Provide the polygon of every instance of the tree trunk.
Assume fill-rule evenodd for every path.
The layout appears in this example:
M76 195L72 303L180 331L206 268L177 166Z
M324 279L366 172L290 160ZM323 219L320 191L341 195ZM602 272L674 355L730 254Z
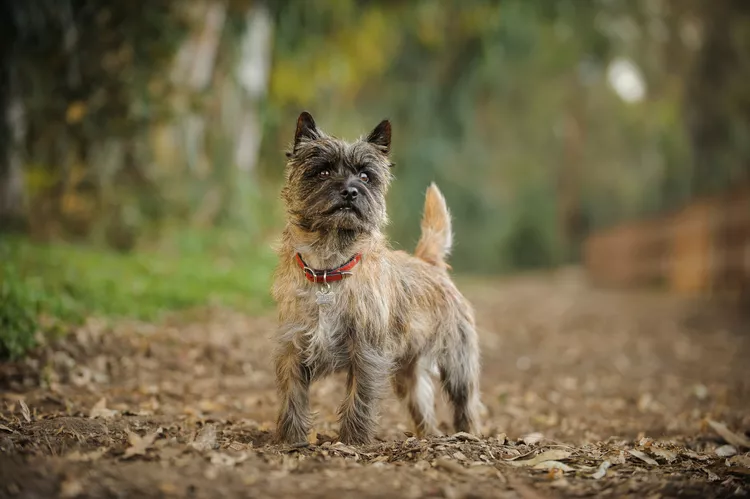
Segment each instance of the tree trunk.
M236 148L235 161L239 170L248 173L254 170L258 160L262 136L262 126L260 114L260 105L267 92L269 78L272 44L273 27L270 13L264 4L256 4L248 12L246 18L246 28L242 44L241 59L239 63L238 74L240 82L248 97L248 102L242 117Z
M750 97L745 84L744 95L738 95L734 88L737 82L745 80L749 75L738 74L738 70L744 66L740 63L750 46L738 46L744 39L736 33L746 29L747 22L750 18L750 8L745 0L727 0L716 2L706 2L701 12L704 26L703 42L688 86L686 106L687 126L692 142L694 165L692 183L692 195L698 195L727 187L735 180L734 173L750 166L739 164L744 160L737 153L742 144L736 144L732 134L735 123L750 119Z
M22 169L22 147L25 131L24 111L22 102L18 94L11 54L3 49L0 62L0 231L8 230L21 227L24 216L23 207L24 195Z

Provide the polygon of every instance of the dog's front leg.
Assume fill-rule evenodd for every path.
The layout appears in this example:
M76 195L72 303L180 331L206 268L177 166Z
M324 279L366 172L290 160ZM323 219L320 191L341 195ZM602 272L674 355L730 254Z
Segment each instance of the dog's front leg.
M347 395L339 411L340 431L339 437L342 442L352 444L361 444L370 442L375 432L379 401L383 392L384 387L388 380L389 365L386 359L373 348L368 346L358 345L352 351L347 380Z
M298 443L305 442L312 423L309 408L309 386L311 382L311 373L309 368L303 364L296 347L289 342L283 345L276 357L276 376L281 406L277 422L277 441L288 443Z

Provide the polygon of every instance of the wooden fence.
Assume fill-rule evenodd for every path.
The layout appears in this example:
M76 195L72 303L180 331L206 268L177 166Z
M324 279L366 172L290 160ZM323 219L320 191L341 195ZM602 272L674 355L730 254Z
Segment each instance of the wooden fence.
M584 243L584 264L592 283L602 286L627 287L661 286L677 294L719 296L747 303L750 298L750 184L718 196L696 200L680 210L647 219L636 221L593 233Z

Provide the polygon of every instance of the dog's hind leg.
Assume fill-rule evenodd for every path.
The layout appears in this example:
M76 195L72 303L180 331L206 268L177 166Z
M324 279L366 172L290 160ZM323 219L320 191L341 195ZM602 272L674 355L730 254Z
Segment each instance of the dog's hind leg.
M446 335L445 343L440 350L438 361L440 376L443 388L453 408L453 423L455 431L462 432L475 433L479 431L478 417L481 406L479 395L479 384L480 362L478 339L473 324L468 319L460 318L451 334Z
M404 400L414 425L416 433L420 437L430 434L436 434L434 388L428 366L424 364L425 359L412 357L402 361L392 376L391 380L394 391L400 400Z

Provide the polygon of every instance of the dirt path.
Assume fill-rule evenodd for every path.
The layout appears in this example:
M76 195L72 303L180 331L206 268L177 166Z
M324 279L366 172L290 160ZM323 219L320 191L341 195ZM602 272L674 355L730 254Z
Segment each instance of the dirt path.
M561 497L584 496L643 497L743 497L750 492L750 453L741 445L750 427L750 328L704 306L653 296L590 291L577 277L562 273L556 278L526 278L495 284L465 283L462 287L476 305L483 346L483 397L488 409L482 441L462 435L420 441L409 436L405 413L394 399L385 400L378 443L361 448L336 444L335 409L343 388L340 377L314 385L312 400L318 415L313 446L293 449L269 445L276 405L270 357L273 318L251 318L225 311L184 314L162 325L120 323L113 327L95 321L27 363L0 366L0 496L5 497L395 497ZM543 452L541 470L522 462ZM721 436L709 421L723 423L734 433ZM733 440L738 455L720 458L716 452L732 454L725 439ZM599 478L591 478L605 461L612 466ZM439 402L441 419L447 421L444 402Z

